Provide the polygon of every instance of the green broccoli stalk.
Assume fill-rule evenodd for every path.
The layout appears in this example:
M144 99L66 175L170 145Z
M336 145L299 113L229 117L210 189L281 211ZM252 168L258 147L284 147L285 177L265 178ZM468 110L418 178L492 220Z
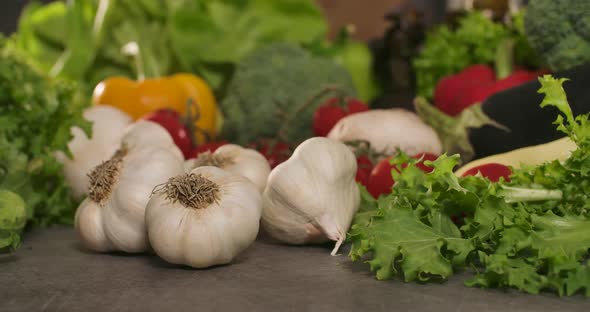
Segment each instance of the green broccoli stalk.
M327 96L342 95L355 96L353 81L345 68L328 59L314 57L295 44L272 44L254 51L237 65L236 72L228 87L226 96L221 104L224 115L223 137L241 144L246 144L260 138L274 138L291 143L296 143L312 136L312 119L314 111Z
M544 58L550 68L555 71L564 70L590 61L590 1L584 0L566 0L562 1L546 0L532 0L527 8L524 18L525 33L529 42L539 55Z

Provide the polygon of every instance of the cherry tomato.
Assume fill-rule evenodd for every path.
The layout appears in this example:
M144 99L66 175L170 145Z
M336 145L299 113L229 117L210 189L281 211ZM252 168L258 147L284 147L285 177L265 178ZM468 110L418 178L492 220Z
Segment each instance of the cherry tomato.
M395 182L391 174L392 170L397 170L394 166L390 164L390 160L395 156L383 159L372 169L367 186L368 192L376 198L383 194L389 194ZM418 159L422 158L422 160L415 165L425 172L431 172L433 168L425 165L423 161L430 160L435 160L438 156L426 153L413 155L412 158ZM401 166L404 168L405 164Z
M182 152L185 158L188 158L192 149L192 142L189 129L183 124L179 113L170 109L160 109L142 116L140 119L153 121L159 124L166 129L171 136L175 143Z
M357 170L355 178L355 180L365 186L369 185L368 184L372 169L373 169L373 164L369 157L365 156L359 156L357 159Z
M432 161L437 160L438 156L428 153L422 153L420 154L414 155L413 158L418 159L422 158L422 160L416 164L417 167L428 173L431 172L434 168L425 165L424 162L428 160L428 161Z
M251 148L258 150L268 161L271 168L275 167L289 158L292 152L290 146L286 143L274 140L268 139L262 139L247 145Z
M489 164L484 164L470 169L465 172L462 176L471 176L476 175L479 171L482 176L487 178L493 182L498 182L501 176L506 181L510 181L510 176L512 173L511 169L507 166L502 164L496 163L487 163Z
M315 136L326 136L339 120L351 114L357 113L369 110L368 106L361 101L353 98L346 98L334 97L327 100L319 107L315 110L313 118L313 128Z

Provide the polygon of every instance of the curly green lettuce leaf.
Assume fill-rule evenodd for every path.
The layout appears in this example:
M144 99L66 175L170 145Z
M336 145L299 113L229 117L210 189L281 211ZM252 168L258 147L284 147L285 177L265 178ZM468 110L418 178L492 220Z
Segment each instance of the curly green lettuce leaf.
M433 278L445 279L453 274L453 266L461 265L473 247L472 243L468 240L461 238L457 231L453 233L441 231L425 224L415 215L411 208L402 205L380 210L380 214L371 219L371 224L364 228L352 227L351 238L354 242L350 255L354 261L360 259L370 252L372 259L368 261L372 271L376 271L376 277L381 280L388 279L398 276L402 277L407 282L416 280L427 281Z
M90 134L90 123L83 118L82 111L89 103L76 85L66 82L52 79L39 72L15 51L13 42L0 37L0 188L18 194L25 202L27 222L40 225L59 223L72 223L77 202L73 200L64 178L61 165L54 156L56 151L62 151L69 155L67 144L72 138L70 129L76 125Z
M353 245L349 256L354 260L366 259L378 279L389 279L397 276L407 281L427 281L433 279L446 279L453 274L454 268L464 266L467 257L474 248L473 240L462 238L458 228L453 223L448 212L455 209L447 204L461 201L456 198L468 196L468 191L460 185L451 170L458 161L458 156L449 157L441 156L437 161L426 163L441 169L430 174L426 174L415 166L415 162L402 152L392 162L402 171L399 175L396 170L392 170L396 183L391 195L374 200L368 195L362 196L363 200L359 214L355 218L349 234L349 239ZM408 164L405 168L401 168L402 163Z
M588 266L582 262L588 254L590 246L590 219L583 217L566 216L562 217L551 213L544 215L532 214L530 220L521 220L508 225L502 234L497 250L490 254L479 252L479 259L485 268L474 278L465 283L469 286L494 287L513 287L527 292L536 294L543 290L552 290L561 295L572 295L584 288L589 295L590 280L587 274Z

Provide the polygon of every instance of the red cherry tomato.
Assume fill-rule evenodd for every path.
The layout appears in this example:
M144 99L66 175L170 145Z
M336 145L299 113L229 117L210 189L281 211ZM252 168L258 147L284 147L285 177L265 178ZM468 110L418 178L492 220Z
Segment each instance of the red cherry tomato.
M428 153L421 153L423 154L418 154L413 156L413 158L418 159L422 158L422 160L415 165L422 170L427 173L432 172L434 168L425 165L424 162L427 161L432 161L437 160L438 156Z
M258 150L268 161L271 168L275 167L279 164L287 160L290 156L292 152L290 146L286 143L278 141L266 139L262 139L247 145L251 148Z
M351 98L349 100L348 98L348 103L346 108L345 111L348 115L361 112L368 111L369 109L368 105L365 103L357 99Z
M373 164L369 157L365 156L359 156L357 159L357 170L355 178L355 180L365 186L369 185L368 184L372 169L373 169Z
M334 97L327 100L319 107L315 110L313 118L313 128L315 136L326 136L339 120L351 114L357 113L369 110L368 106L361 101L353 98L346 98Z
M395 183L391 174L392 170L396 170L389 162L391 158L385 158L377 163L371 172L367 187L368 192L376 198L377 198L382 194L387 194L391 193L391 189L394 184Z
M493 182L498 182L501 176L506 181L510 181L510 176L512 173L511 169L507 166L502 164L496 163L489 163L487 164L481 165L470 169L465 172L462 176L471 176L475 175L480 171L482 176L487 178Z
M166 129L171 136L174 142L182 152L185 158L188 158L192 149L192 142L189 129L183 124L182 119L179 113L171 109L160 109L142 116L140 119L156 122Z
M368 192L376 198L383 194L389 194L395 182L391 174L392 170L396 170L393 165L390 164L390 160L394 157L390 157L381 160L373 169L371 172L367 187ZM416 167L420 168L423 172L431 172L433 168L425 165L423 161L437 159L437 156L426 153L413 155L412 158L418 159L423 158L420 162L416 163ZM406 166L405 163L402 168Z

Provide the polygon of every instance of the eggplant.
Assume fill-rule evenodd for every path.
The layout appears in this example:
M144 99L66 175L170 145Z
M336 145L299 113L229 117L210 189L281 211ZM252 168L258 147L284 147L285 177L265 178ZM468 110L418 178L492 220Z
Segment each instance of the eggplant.
M482 103L483 112L495 121L507 127L511 131L507 131L491 126L486 126L469 130L469 139L474 149L476 159L513 150L524 147L541 144L556 140L565 136L565 134L556 130L556 126L553 123L560 112L554 107L539 107L544 97L538 91L540 84L536 79L532 81L503 91L491 96ZM569 70L553 73L554 77L570 79L563 84L574 115L590 113L590 63Z

